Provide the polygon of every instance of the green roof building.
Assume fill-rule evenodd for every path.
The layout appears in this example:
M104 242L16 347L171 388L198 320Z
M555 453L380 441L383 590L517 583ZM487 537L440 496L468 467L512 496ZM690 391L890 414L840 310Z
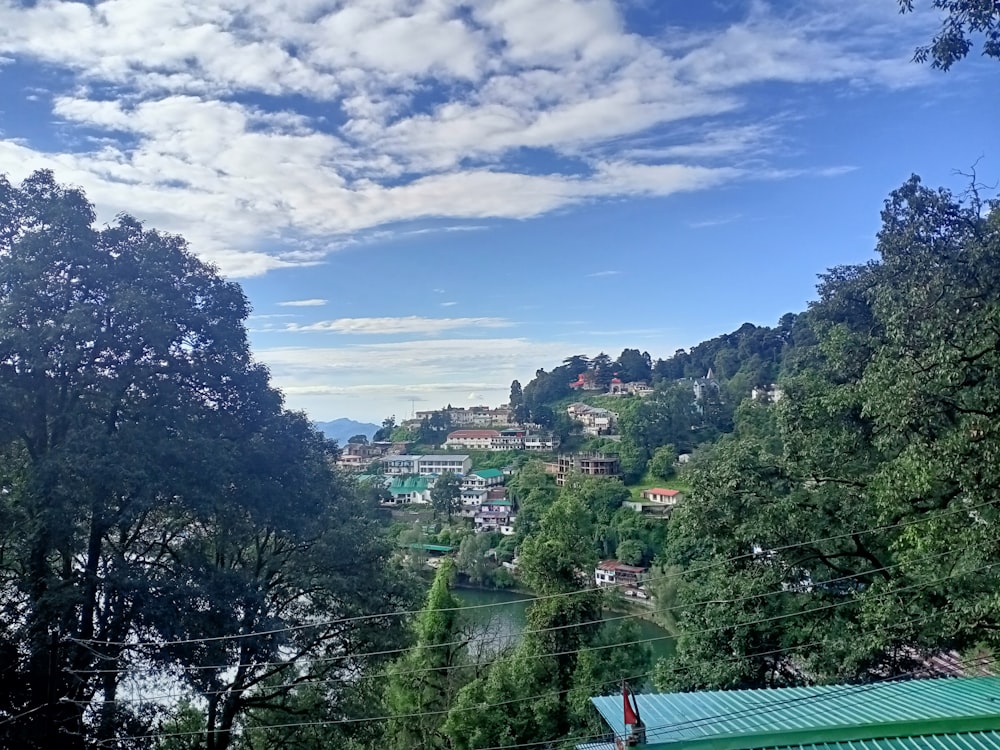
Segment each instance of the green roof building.
M473 472L474 475L485 479L499 479L503 477L503 472L498 469L485 469Z
M650 750L765 750L784 748L799 750L1000 750L1000 676L914 680L851 685L639 695L635 699L645 730L645 742L633 746ZM590 699L617 738L624 740L629 734L624 721L624 700L621 694ZM577 750L615 750L615 740L580 744Z

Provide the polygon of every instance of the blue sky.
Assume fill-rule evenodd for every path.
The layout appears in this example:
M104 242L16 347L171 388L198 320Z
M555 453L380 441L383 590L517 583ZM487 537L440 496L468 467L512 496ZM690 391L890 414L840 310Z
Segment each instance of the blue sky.
M194 251L243 283L255 310L249 322L254 349L292 406L322 420L345 416L373 421L443 404L502 403L513 377L525 381L571 354L640 348L657 357L750 322L772 325L783 312L802 310L824 268L871 258L882 199L914 171L931 184L961 189L966 181L953 173L976 163L986 182L999 176L997 64L972 58L945 74L909 62L914 46L929 39L939 20L929 12L900 17L895 0L728 1L652 0L105 0L76 2L0 0L0 170L17 181L41 166L86 189L105 220L123 210L188 238Z

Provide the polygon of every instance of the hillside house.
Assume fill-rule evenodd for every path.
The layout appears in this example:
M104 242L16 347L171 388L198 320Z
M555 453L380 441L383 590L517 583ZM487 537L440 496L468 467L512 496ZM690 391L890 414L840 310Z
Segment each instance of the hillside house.
M618 418L618 414L610 410L585 404L580 402L576 402L567 407L567 414L573 419L583 425L583 433L594 436L615 434Z
M399 477L393 478L388 487L388 491L392 499L386 504L398 506L412 504L428 504L431 500L430 483L427 477L413 476Z
M715 378L713 370L710 367L705 377L695 379L692 383L693 392L696 401L702 401L710 389L717 393L720 389L720 382Z
M639 566L631 566L616 560L606 560L599 562L595 570L595 582L598 587L611 586L628 586L639 587L645 580L648 568Z
M479 510L483 503L489 499L489 490L482 489L464 488L461 494L461 503L460 516L472 518Z
M512 502L508 500L488 500L482 504L474 516L475 531L479 533L486 532L498 532L505 536L514 535L514 524L516 517Z
M573 454L561 454L555 464L556 485L562 486L570 474L578 473L588 476L621 477L620 461L617 454L593 453L575 453ZM549 465L546 465L546 471L550 473Z
M463 478L463 487L474 489L485 489L503 484L505 478L503 472L498 469L485 469L470 473Z
M479 430L473 429L461 429L449 433L443 447L474 450L491 450L495 439L499 438L500 431L484 429Z
M660 488L649 488L641 492L641 496L643 500L651 503L655 503L669 507L673 507L682 499L683 495L679 490Z

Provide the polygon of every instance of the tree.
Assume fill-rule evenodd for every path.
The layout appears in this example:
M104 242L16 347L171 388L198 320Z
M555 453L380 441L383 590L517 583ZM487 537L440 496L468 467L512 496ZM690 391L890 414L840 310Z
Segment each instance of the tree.
M1000 4L992 0L931 0L930 6L944 14L940 29L929 44L917 48L913 58L915 62L923 63L929 60L932 67L947 71L957 62L965 58L972 49L974 36L982 34L983 38L983 55L1000 60ZM901 13L914 12L914 0L898 0Z
M650 474L661 479L668 480L672 478L676 472L677 452L672 444L668 444L655 449L652 456L649 461L648 470Z
M518 424L524 424L530 420L530 411L525 400L521 385L518 380L514 380L511 385L509 403L512 421Z
M1000 205L981 205L973 193L964 201L912 178L886 200L878 242L879 261L831 270L821 279L818 298L795 323L811 330L787 355L782 402L739 409L735 435L721 439L692 470L692 501L680 505L671 517L665 562L690 568L679 590L678 672L660 675L661 686L681 688L776 685L809 675L819 681L856 680L905 672L932 653L982 644L995 649L998 572L993 569L1000 512L993 503L1000 492L1000 469L993 458L1000 449L1000 394L995 387L1000 370ZM805 646L822 630L824 647L790 651ZM738 657L723 663L717 659L721 649Z
M359 434L353 436L348 439L348 444L353 444L368 445L368 439L365 434Z
M622 352L615 365L618 370L620 379L626 382L647 382L651 380L652 374L651 360L648 352L640 353L638 349L630 349L626 348Z
M609 355L601 351L590 363L590 368L593 373L595 386L601 391L607 391L614 376L614 365Z
M289 662L386 642L386 627L284 629L363 612L384 595L404 603L384 564L386 552L370 516L337 478L330 464L336 449L301 415L288 413L249 351L243 322L249 308L241 290L190 254L182 238L154 232L127 215L101 230L94 228L94 210L80 191L59 185L49 172L37 172L18 187L0 178L0 517L0 606L6 614L0 632L0 744L25 748L123 745L153 729L156 707L118 688L126 680L181 675L185 695L209 697L204 739L208 750L225 749L248 705L267 696L257 691L278 661ZM263 629L271 636L229 638Z
M390 715L400 717L390 719L387 732L389 747L398 750L448 748L449 743L443 731L447 710L466 679L467 671L461 669L468 643L463 634L458 602L451 593L450 587L454 577L454 565L447 559L437 571L423 611L418 615L414 625L415 644L391 670L386 691L386 701Z
M628 539L619 543L615 554L617 559L629 565L638 565L642 562L644 552L642 543L633 539Z
M373 441L378 442L391 440L394 432L397 428L395 414L384 419L380 427L373 436Z
M450 521L453 514L459 510L461 506L462 479L452 472L445 471L437 478L431 491L431 502L435 515L442 514Z
M481 586L490 580L492 571L495 566L486 555L492 549L496 542L496 535L487 533L478 533L466 536L461 542L456 560L456 566L459 572L465 575L472 584Z

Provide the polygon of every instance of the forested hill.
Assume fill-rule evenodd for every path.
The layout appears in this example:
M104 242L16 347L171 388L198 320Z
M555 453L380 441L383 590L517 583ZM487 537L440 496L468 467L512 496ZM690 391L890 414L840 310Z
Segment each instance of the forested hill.
M801 316L789 313L783 316L774 328L746 323L736 330L654 361L648 352L625 348L616 360L604 353L591 357L572 355L548 372L541 368L523 390L516 380L511 387L511 403L517 420L533 422L554 431L566 449L612 449L621 456L624 477L627 482L638 481L650 468L655 455L659 451L658 461L673 462L679 452L689 452L732 431L735 410L757 387L766 390L778 380L784 362L800 340L810 340L808 328L800 323ZM567 403L580 400L613 410L617 416L613 435L586 438L580 434L580 424L567 417ZM642 383L654 388L640 397L628 391L630 384ZM615 390L626 390L626 394L604 395ZM616 442L610 446L606 444L609 438Z
M550 371L539 369L532 380L523 388L523 400L530 416L537 411L545 417L545 408L572 395L575 389L570 385L585 373L592 381L594 389L583 393L606 393L614 377L626 383L644 382L659 386L683 379L704 378L710 371L736 399L749 395L753 387L765 387L776 382L784 356L796 338L797 314L787 313L774 328L745 323L735 331L721 335L698 344L689 350L679 349L666 358L653 360L648 352L625 348L616 360L602 352L591 359L584 355L572 355Z

